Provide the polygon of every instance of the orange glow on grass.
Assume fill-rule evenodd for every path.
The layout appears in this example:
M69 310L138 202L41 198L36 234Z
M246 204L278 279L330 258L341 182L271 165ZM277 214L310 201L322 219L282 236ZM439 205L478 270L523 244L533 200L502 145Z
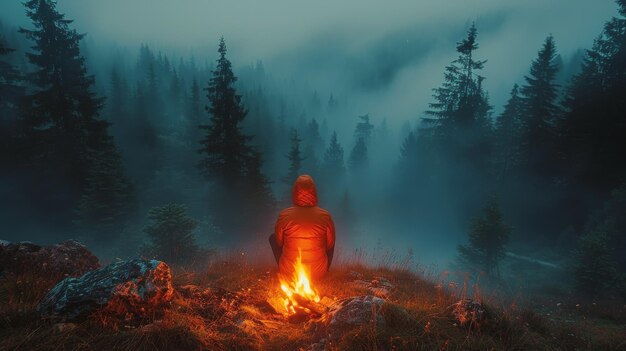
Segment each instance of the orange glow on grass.
M306 306L302 306L303 303L310 302L318 303L320 301L320 297L315 289L312 287L309 270L302 262L301 249L298 249L299 254L294 265L293 275L290 280L280 277L281 289L285 294L286 296L284 303L287 314L297 314L298 310L302 310L307 313L311 312Z

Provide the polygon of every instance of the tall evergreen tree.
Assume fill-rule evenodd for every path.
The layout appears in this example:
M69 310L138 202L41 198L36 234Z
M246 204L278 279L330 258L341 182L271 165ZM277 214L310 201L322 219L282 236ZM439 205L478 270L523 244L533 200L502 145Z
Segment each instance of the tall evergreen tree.
M122 76L119 71L120 68L114 67L111 72L110 79L110 85L109 94L107 102L110 117L109 119L115 123L126 122L127 108L127 99L129 94L127 82Z
M160 122L163 114L163 105L161 99L160 88L159 90L160 83L160 79L158 71L156 66L158 62L150 61L146 69L146 73L145 80L146 81L144 93L147 99L150 103L146 107L148 113L152 118L154 122Z
M503 112L496 121L495 130L495 159L498 177L502 179L507 177L510 172L518 166L519 158L519 153L518 149L520 140L521 126L523 115L523 102L519 94L519 88L516 83L511 90L510 97L504 108Z
M33 87L32 92L25 97L21 117L22 128L30 146L33 171L40 178L37 196L39 202L47 204L51 210L47 214L53 220L68 223L72 216L72 212L89 187L97 183L113 183L114 180L103 178L119 176L118 173L96 172L97 165L115 161L118 157L116 148L112 147L112 140L108 133L108 123L97 118L103 101L93 93L94 78L86 73L85 60L80 53L79 42L85 36L68 27L72 22L56 11L56 2L50 0L30 0L24 3L28 15L36 29L30 30L23 28L19 31L34 41L33 52L26 55L36 70L28 78ZM97 211L91 215L102 220L108 216L107 211ZM125 197L126 187L118 187L113 190ZM112 202L99 205L113 207L126 205ZM95 182L94 177L100 178Z
M193 263L200 251L193 231L199 226L197 221L187 216L186 207L180 204L169 204L162 207L155 207L150 209L148 217L152 222L142 230L149 236L150 243L143 248L143 255L165 261L170 264L182 264Z
M236 204L234 208L230 208L231 211L241 210L243 214L243 218L246 223L240 223L236 227L244 230L250 236L255 237L255 234L271 226L271 214L275 206L275 200L270 187L271 183L267 177L262 171L263 159L261 152L253 148L246 161L245 177L246 181L241 186L239 190L241 197L245 200L245 204ZM234 219L238 221L239 217ZM232 194L227 195L232 197Z
M195 117L199 116L200 112L200 91L198 83L196 78L194 76L192 83L191 90L190 111L189 111L191 115Z
M11 64L0 59L0 153L0 157L4 160L12 160L10 164L14 164L18 161L12 159L17 156L16 144L18 109L18 100L24 94L24 90L21 84L21 73ZM15 50L6 47L1 37L0 39L0 57L9 54ZM6 167L7 170L12 167Z
M321 147L323 150L323 141L320 133L320 129L319 124L315 118L307 124L305 137L306 143L311 145L313 149L317 151Z
M565 102L566 112L560 121L559 128L561 136L560 149L565 158L563 175L572 186L572 190L582 187L606 194L626 179L626 141L626 75L626 1L618 0L619 15L612 18L605 25L601 34L595 41L592 49L587 51L579 74L575 76L568 90ZM585 218L579 214L574 214L578 218ZM588 204L592 207L598 204Z
M552 36L548 36L539 52L537 57L532 63L529 75L525 77L526 84L521 89L524 108L524 117L522 123L522 135L520 152L521 162L532 175L550 175L555 164L556 158L556 136L554 127L559 110L556 104L556 99L558 95L558 86L554 83L558 69L558 64L556 60L556 46Z
M235 231L235 235L242 233L251 233L263 227L263 223L270 217L266 214L273 206L273 199L268 186L269 182L262 172L262 158L260 153L248 143L253 138L243 134L241 124L247 115L247 111L241 102L241 95L237 94L234 85L237 79L232 71L231 63L226 57L226 45L222 36L219 44L217 65L206 89L209 102L206 110L210 115L210 124L200 126L205 133L199 152L203 157L199 165L201 173L209 180L222 187L223 192L214 195L218 198L219 205L214 210L223 214L215 217L220 219L223 228ZM244 218L236 215L236 213L242 213Z
M492 198L483 210L483 214L474 218L469 235L469 243L465 245L459 245L458 251L462 262L477 266L484 270L488 275L499 275L499 262L504 256L506 243L508 242L510 233L512 229L508 225L504 223L500 210L496 202Z
M450 154L455 162L468 162L478 169L485 169L490 152L490 124L489 113L491 109L487 95L482 87L483 77L478 72L483 69L485 61L476 59L473 54L478 48L476 26L472 24L465 39L458 43L456 49L460 56L445 68L444 81L441 87L434 89L434 102L429 104L431 109L425 112L430 117L423 120L432 128L428 134Z
M289 166L287 175L282 179L283 183L291 186L295 180L300 174L303 159L300 149L300 145L302 141L299 137L296 129L293 129L291 141L291 148L289 152L286 156L289 161Z
M398 171L401 176L405 176L409 179L413 179L417 173L418 168L417 165L418 156L417 158L418 142L417 138L412 130L404 140L401 147L400 152L398 163Z
M357 174L365 169L368 164L368 152L365 140L363 137L359 137L357 141L350 154L349 163L350 171Z
M328 100L326 109L328 114L332 114L337 111L338 104L337 100L334 97L332 93L331 93Z
M324 171L327 175L335 177L339 177L345 173L344 152L343 148L338 141L336 132L333 132L329 146L326 151L324 155Z
M370 122L369 114L367 114L358 117L360 121L356 125L354 134L355 136L355 140L363 139L363 142L368 146L371 139L373 133L374 127Z
M136 202L132 185L125 172L121 158L111 138L97 153L93 159L87 178L86 186L83 191L77 207L77 219L75 223L82 233L90 233L98 243L103 243L120 237L124 228L135 213Z
M221 37L218 51L220 56L217 62L217 66L206 90L209 103L207 110L210 115L210 124L200 126L205 132L204 138L201 142L200 152L203 156L200 166L201 172L208 178L223 183L230 188L242 180L245 173L246 163L252 152L252 148L248 144L252 137L243 134L241 130L241 124L247 115L247 111L241 103L241 96L236 93L234 84L237 80L232 71L231 63L226 57L226 43Z
M376 130L375 136L376 144L386 144L388 140L389 136L389 129L387 123L387 118L383 118L383 119Z
M625 279L618 275L617 265L611 251L609 244L609 239L605 232L587 232L578 239L572 262L572 271L576 289L581 292L591 296L602 293L606 293L606 290L613 288L617 281Z
M187 144L195 146L201 138L201 134L198 127L201 123L201 113L200 90L199 85L196 78L194 76L190 89L190 94L188 98L186 112L187 119L186 122L186 132Z
M176 70L173 70L171 76L169 87L169 93L172 101L175 105L179 105L180 104L180 100L183 93L183 89L181 80Z

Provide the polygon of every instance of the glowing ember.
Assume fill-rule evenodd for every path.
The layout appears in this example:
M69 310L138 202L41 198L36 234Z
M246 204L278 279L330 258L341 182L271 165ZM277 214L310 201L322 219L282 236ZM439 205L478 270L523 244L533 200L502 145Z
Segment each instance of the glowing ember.
M294 265L294 272L291 281L286 281L284 277L280 277L281 288L287 297L284 300L285 307L288 314L296 314L298 310L302 310L307 313L311 313L310 309L306 307L306 303L313 302L317 303L321 300L318 294L311 286L311 281L309 278L308 268L302 264L301 249L298 249L299 254Z

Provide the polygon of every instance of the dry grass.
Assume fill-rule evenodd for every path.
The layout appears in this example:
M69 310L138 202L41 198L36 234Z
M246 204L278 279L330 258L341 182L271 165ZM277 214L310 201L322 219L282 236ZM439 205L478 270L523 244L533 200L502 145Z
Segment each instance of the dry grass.
M178 269L174 271L174 282L177 292L170 306L152 320L139 326L127 326L101 313L93 315L88 321L73 325L56 325L39 319L34 310L37 302L60 277L47 278L27 271L19 276L6 276L0 279L0 350L279 350L283 351L306 349L323 337L310 330L305 322L289 323L284 316L275 313L267 302L268 298L281 296L274 267L249 264L243 259L214 260L203 273ZM461 297L473 294L475 289L451 284L444 275L432 283L412 273L402 264L389 264L392 268L366 266L356 259L334 268L324 280L316 285L322 295L335 299L369 293L363 288L350 283L357 278L367 280L381 276L391 281L395 288L380 312L385 318L385 326L367 325L346 331L339 337L319 344L329 350L602 350L617 350L626 347L626 335L623 323L601 323L580 318L573 322L551 319L527 309L519 308L514 304L507 305L482 297L491 305L489 321L479 329L470 331L457 325L450 313L450 306Z

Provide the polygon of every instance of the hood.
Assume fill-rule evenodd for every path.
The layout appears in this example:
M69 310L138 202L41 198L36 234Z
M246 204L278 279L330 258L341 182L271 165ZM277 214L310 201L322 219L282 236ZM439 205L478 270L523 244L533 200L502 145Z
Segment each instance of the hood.
M312 177L308 175L301 175L296 180L292 189L292 198L294 206L305 207L317 206L318 200L316 188Z

